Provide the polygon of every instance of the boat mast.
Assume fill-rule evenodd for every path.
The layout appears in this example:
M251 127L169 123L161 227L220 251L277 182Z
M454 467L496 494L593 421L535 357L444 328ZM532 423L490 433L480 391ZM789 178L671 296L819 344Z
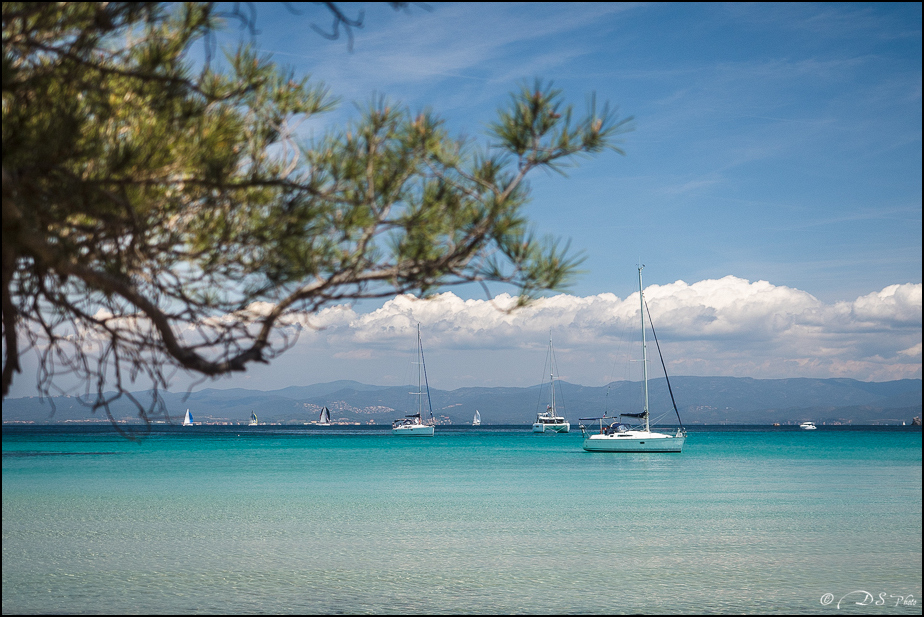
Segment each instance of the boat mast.
M645 431L650 432L649 417L649 401L648 378L647 347L646 343L644 315L645 309L645 303L643 294L642 277L643 264L638 267L639 275L640 303L641 324L643 363L644 385L644 409Z
M420 332L420 325L419 322L417 326L418 336L418 416L422 423L422 380L421 382L422 374L422 346Z
M551 336L551 330L550 332L550 349L549 353L550 371L551 404L551 410L553 419L556 414L555 402L554 389L554 360Z
M432 401L430 396L429 387L426 371L425 361L420 334L420 325L418 322L418 341L419 363L419 394L421 398L418 406L419 408L418 413L420 417L421 423L423 423L422 412L422 399L423 391L422 384L427 388L428 408L430 418L429 423L434 426L435 420L432 410ZM421 381L422 374L422 383Z

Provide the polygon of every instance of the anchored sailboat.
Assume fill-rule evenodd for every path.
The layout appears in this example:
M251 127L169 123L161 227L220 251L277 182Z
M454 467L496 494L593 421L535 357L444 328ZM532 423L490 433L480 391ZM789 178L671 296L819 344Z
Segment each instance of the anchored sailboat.
M555 396L555 377L554 373L555 365L554 354L550 335L549 352L550 384L550 402L546 407L545 411L537 413L537 418L532 428L533 432L540 433L550 432L553 433L568 433L570 430L570 423L566 421L563 416L558 415Z
M330 410L324 405L320 413L318 425L321 426L331 426L330 414Z
M648 369L647 346L645 334L645 314L647 309L642 284L642 270L644 266L638 266L641 316L642 359L644 378L644 405L642 413L621 413L618 418L604 416L597 418L581 418L582 421L589 420L600 421L600 433L587 435L582 423L581 429L584 436L583 449L593 452L681 452L686 438L686 432L681 423L675 435L650 431L649 410ZM623 417L635 418L643 420L643 427L636 428L618 421ZM673 405L679 421L679 416L665 368L665 376ZM652 332L657 344L657 338L652 325ZM665 363L661 357L662 367Z
M417 413L406 415L403 419L393 420L393 435L430 436L434 435L434 420L427 379L420 334L420 326L418 323L417 334L418 391L410 393L418 397ZM422 399L425 391L427 398L430 418L428 423L425 423L422 417Z

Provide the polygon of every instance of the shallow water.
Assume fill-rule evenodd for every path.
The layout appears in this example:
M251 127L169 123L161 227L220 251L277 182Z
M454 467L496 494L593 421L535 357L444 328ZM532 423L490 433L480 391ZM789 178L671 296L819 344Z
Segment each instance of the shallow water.
M105 427L7 427L3 427L3 613L222 614L279 613L340 614L623 614L632 613L921 614L921 429L821 427L812 433L785 428L694 429L682 454L584 453L580 434L536 435L527 427L438 428L435 437L393 437L385 427L158 427L146 438L130 442Z

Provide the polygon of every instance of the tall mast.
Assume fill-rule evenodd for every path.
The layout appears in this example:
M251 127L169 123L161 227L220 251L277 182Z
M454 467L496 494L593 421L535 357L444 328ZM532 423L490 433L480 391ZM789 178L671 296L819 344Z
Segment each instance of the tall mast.
M648 378L647 347L645 333L645 324L644 320L645 306L643 294L642 277L642 270L645 266L641 264L638 269L639 273L640 305L642 342L643 362L644 386L644 406L645 432L650 431L649 418L649 401Z
M418 322L418 341L419 363L419 374L418 378L419 382L419 393L422 399L423 391L421 386L426 386L427 390L428 408L430 419L429 421L431 425L435 423L435 419L432 410L432 402L430 395L426 371L425 361L420 334L420 325ZM421 416L421 421L423 424L422 415L422 400L419 403L419 413Z
M418 414L422 423L422 384L421 380L422 372L422 350L420 332L420 326L419 322L417 326L418 336L418 407Z
M552 344L551 335L551 329L550 331L550 349L549 353L550 371L551 402L551 409L553 418L556 414L555 406L554 385L554 361Z

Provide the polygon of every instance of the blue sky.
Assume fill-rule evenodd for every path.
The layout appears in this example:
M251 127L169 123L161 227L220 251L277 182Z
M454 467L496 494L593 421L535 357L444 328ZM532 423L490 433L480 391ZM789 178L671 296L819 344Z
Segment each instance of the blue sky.
M560 236L585 255L584 273L568 291L511 316L496 311L508 288L490 287L493 305L480 289L456 289L428 304L400 298L377 304L335 308L309 320L324 329L306 332L297 346L268 367L197 386L271 389L346 378L383 385L402 382L413 352L416 323L421 322L431 388L539 384L550 331L564 380L598 386L613 379L638 378L616 368L637 333L637 262L643 262L646 291L671 374L782 377L846 377L874 381L921 377L922 166L921 155L921 3L749 4L685 3L432 3L395 13L387 5L341 4L349 15L365 7L365 28L356 31L351 52L345 38L328 42L310 28L329 26L326 14L314 3L303 3L304 15L294 16L278 3L260 3L257 47L297 71L323 81L342 102L337 110L302 125L306 136L357 117L354 101L366 104L376 92L416 110L427 107L444 117L453 131L484 141L484 129L513 91L537 78L553 82L580 113L590 93L634 119L633 130L620 139L625 156L610 152L582 161L564 177L538 174L532 180L533 200L527 211L538 232Z
M611 4L431 4L429 12L413 7L405 14L380 6L368 7L365 29L357 31L352 54L345 51L346 43L321 41L305 24L327 25L326 19L285 15L283 27L273 20L283 9L260 6L259 20L266 25L257 42L279 59L324 81L344 101L368 101L374 91L416 108L431 107L459 131L478 138L513 89L539 76L562 88L580 112L590 92L634 119L635 130L622 138L626 156L607 154L583 163L566 178L534 177L534 200L529 212L539 229L572 238L587 255L587 273L571 290L579 295L632 290L638 258L649 264L649 282L694 281L731 275L796 287L827 301L851 299L892 283L921 282L921 8L915 4ZM354 116L354 107L347 102L331 120Z

